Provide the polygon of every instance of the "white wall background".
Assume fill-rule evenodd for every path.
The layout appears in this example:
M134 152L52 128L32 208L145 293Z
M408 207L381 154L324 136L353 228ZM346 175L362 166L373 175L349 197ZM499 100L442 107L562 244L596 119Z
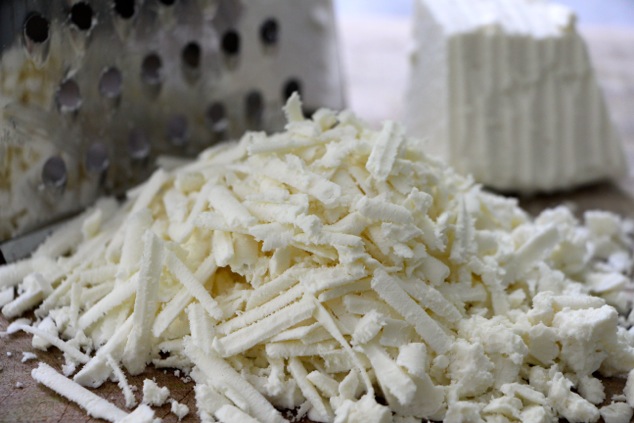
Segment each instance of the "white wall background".
M576 11L581 25L602 26L634 26L634 0L553 0L554 2L566 5ZM411 9L412 0L336 0L338 11L343 15L377 14L402 16L408 14Z

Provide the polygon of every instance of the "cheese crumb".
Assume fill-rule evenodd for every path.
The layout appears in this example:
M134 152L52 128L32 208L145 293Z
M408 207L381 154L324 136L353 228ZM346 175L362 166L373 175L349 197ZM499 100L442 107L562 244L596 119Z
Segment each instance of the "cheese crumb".
M610 404L605 406L600 409L601 416L605 423L630 423L633 415L633 411L631 407L627 404L622 402L614 402Z
M167 400L170 394L169 388L165 387L159 387L154 381L149 379L145 379L143 383L143 396L142 403L145 404L158 407L162 406Z
M31 352L22 352L22 357L21 362L24 363L30 360L32 360L37 359L37 355Z
M188 407L184 404L182 404L172 399L170 400L171 406L171 412L176 415L179 421L181 421L185 416L189 414L189 407Z

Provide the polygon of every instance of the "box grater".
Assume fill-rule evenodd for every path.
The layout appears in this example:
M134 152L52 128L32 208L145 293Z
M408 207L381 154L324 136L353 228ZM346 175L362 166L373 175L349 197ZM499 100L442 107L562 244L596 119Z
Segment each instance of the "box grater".
M219 141L238 138L247 130L277 131L283 127L282 105L294 90L300 92L307 114L320 107L341 108L344 102L332 0L322 0L114 0L0 0L0 240L11 238L48 224L85 207L101 195L117 195L150 176L158 156L190 157Z

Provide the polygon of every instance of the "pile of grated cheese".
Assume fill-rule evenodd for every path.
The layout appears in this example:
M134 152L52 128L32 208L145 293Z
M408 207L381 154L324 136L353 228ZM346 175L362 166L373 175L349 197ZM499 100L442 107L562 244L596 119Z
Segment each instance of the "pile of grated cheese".
M634 404L634 332L628 331L630 319L619 314L632 306L625 293L632 264L632 224L606 212L587 212L581 224L566 207L549 210L532 220L513 200L483 192L480 186L427 155L396 124L387 122L380 131L372 131L348 112L318 111L311 120L304 120L297 95L286 104L287 129L280 134L247 133L239 143L219 145L203 153L197 161L175 169L158 171L142 186L132 191L122 206L107 198L53 235L29 259L0 268L0 295L3 315L15 319L34 307L36 321L16 319L8 329L33 333L33 346L44 350L52 345L64 352L63 375L42 363L33 372L34 378L84 407L91 415L115 422L154 420L153 406L163 404L170 394L146 379L143 404L130 414L87 390L112 378L118 381L130 409L138 403L124 373L140 374L149 366L181 369L195 381L197 412L202 422L285 422L279 409L292 409L316 422L413 422L425 418L450 422L555 422L561 417L571 422L629 422ZM598 376L629 375L624 394L607 399ZM181 419L188 411L172 399L172 409Z

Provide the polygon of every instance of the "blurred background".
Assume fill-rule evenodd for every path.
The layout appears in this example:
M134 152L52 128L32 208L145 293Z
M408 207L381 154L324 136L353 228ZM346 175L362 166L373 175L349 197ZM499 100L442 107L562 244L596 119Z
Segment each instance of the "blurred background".
M586 25L634 26L634 0L559 0L556 2L565 5L573 9L577 12L581 24ZM398 16L406 16L412 11L412 0L336 0L338 12L344 15L372 14Z

